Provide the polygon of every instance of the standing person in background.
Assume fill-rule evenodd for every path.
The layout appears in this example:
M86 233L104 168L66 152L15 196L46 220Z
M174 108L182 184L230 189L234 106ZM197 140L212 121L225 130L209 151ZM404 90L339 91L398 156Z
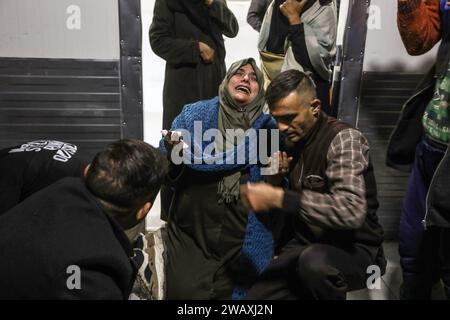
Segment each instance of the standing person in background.
M170 128L173 120L181 111L183 106L189 103L212 98L217 95L218 88L226 73L225 58L225 49L223 35L231 38L236 36L239 28L237 20L228 7L225 0L156 0L153 19L149 32L150 44L154 52L160 57L166 61L165 79L163 93L163 129ZM171 196L171 191L164 187L161 194L162 208L161 219L166 219Z
M179 114L183 106L189 103L211 98L215 96L226 71L225 62L225 49L223 35L231 38L236 36L238 32L238 23L234 15L228 8L225 0L156 0L153 19L149 33L150 43L153 51L166 61L165 81L163 95L163 129L169 128L175 116Z
M449 243L450 209L448 186L450 182L450 160L446 153L450 137L450 118L448 112L450 97L450 18L449 3L444 0L398 0L398 27L404 44L409 54L420 55L430 50L441 39L436 63L417 88L415 93L404 105L397 125L389 141L386 164L397 169L407 171L412 170L408 183L401 215L399 230L399 250L403 275L403 282L400 294L401 299L430 299L432 286L442 278L445 285L447 297L450 298L450 280L448 247Z
M262 63L262 68L266 78L266 87L280 71L295 69L306 72L311 75L316 85L318 97L322 102L322 110L330 114L330 83L332 71L332 65L336 51L337 14L335 0L274 0L268 7L261 29L258 46Z
M255 30L258 32L260 31L263 20L267 9L272 0L251 0L250 6L247 15L247 21L250 26Z

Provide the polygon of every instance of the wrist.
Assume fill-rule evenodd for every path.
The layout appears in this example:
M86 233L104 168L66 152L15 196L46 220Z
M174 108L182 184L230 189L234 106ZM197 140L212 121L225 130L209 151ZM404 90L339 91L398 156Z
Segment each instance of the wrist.
M301 204L300 197L301 199L301 194L296 191L290 190L288 190L284 192L282 209L284 212L294 214L300 212Z
M267 180L265 181L273 186L281 186L281 185L283 181L283 177L279 175L270 175L272 176L267 176L265 180Z
M290 25L296 25L301 23L301 18L298 16L293 17L288 19Z
M284 194L284 190L281 188L274 188L274 204L273 202L274 208L281 209L283 206Z

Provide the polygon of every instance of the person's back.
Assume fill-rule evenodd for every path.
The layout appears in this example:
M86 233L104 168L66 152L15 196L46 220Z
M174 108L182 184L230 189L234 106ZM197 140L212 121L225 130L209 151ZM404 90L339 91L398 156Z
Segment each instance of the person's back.
M97 155L84 171L84 178L65 178L34 194L12 209L0 216L0 298L5 299L124 299L128 298L134 279L135 271L129 258L131 251L129 240L123 231L137 225L148 213L159 189L166 170L166 164L158 150L141 141L133 140L123 140L109 144Z
M81 158L80 151L76 145L64 142L51 140L40 140L24 143L17 146L6 148L0 151L0 214L5 212L34 193L64 177L79 177L82 175L83 165Z
M126 299L131 289L133 270L128 258L130 247L127 239L118 224L105 214L80 178L65 178L36 193L0 217L0 263L0 299L67 299L71 298L92 299ZM76 287L77 267L79 272L81 287Z

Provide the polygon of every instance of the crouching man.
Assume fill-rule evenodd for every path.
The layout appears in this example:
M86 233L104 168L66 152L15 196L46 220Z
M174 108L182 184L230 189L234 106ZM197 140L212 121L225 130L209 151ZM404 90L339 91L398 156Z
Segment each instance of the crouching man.
M127 299L131 290L135 275L135 270L130 259L131 249L130 244L123 230L132 228L147 215L159 190L166 168L165 160L155 148L141 141L133 140L122 140L110 144L97 154L90 165L84 171L84 178L65 178L37 192L12 209L0 216L0 299Z
M386 265L382 249L383 232L376 215L378 205L376 184L367 141L360 131L321 112L321 102L317 98L314 83L306 74L296 70L289 70L278 75L268 88L266 96L271 114L277 121L279 130L284 134L290 147L288 153L279 154L279 173L269 179L271 183L249 184L241 189L242 197L250 208L257 212L280 215L291 220L285 227L283 232L288 233L291 226L294 236L281 249L278 255L262 274L257 282L248 292L247 299L345 299L347 291L365 288L369 265L378 266L382 275ZM284 181L284 188L275 185Z

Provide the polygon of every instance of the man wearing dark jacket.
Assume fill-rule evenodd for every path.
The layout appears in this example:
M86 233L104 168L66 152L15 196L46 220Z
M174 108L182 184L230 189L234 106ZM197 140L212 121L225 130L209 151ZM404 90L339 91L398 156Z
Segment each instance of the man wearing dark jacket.
M64 177L81 177L84 166L80 157L80 152L77 146L69 143L51 140L38 140L24 143L20 145L0 150L0 215L16 205L32 194Z
M283 188L266 183L248 184L242 191L242 197L254 211L273 215L277 218L291 219L291 223L286 223L284 234L292 225L295 236L282 248L277 257L265 270L247 295L247 299L345 299L347 291L365 288L369 266L375 266L382 275L386 264L382 250L383 232L376 215L378 205L376 184L367 141L360 131L321 112L321 103L318 99L313 82L306 74L296 70L288 70L278 75L269 86L266 96L271 115L277 120L279 130L285 135L290 145L291 157L281 153L279 175L267 179L273 184L288 179Z
M131 290L135 275L135 269L130 261L131 250L129 242L123 230L131 228L146 216L158 191L165 172L165 160L156 149L141 141L129 140L122 140L111 144L97 154L91 164L85 168L85 178L65 178L34 194L12 209L0 216L0 299L127 299Z
M448 113L448 105L450 101L450 16L447 1L441 0L398 0L398 26L405 47L411 55L419 55L429 51L440 39L441 41L435 65L419 85L414 94L404 105L400 118L389 142L387 154L387 165L406 172L412 169L408 184L401 215L399 234L399 249L403 274L403 282L400 295L402 299L429 299L432 287L441 277L444 281L447 295L450 299L449 245L450 209L448 186L450 182L450 160L447 149L450 138L450 117Z

